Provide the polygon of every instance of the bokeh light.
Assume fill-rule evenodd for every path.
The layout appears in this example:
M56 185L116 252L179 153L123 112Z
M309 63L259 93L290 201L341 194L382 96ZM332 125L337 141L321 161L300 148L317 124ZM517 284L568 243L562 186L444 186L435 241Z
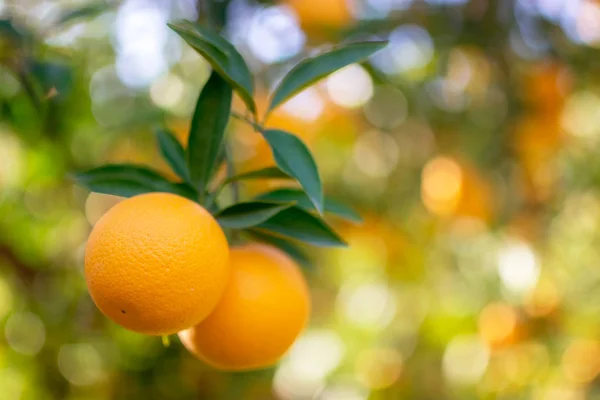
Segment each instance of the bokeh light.
M9 346L14 350L19 353L32 356L38 353L42 348L46 339L46 332L44 324L37 315L29 312L12 314L7 321L4 328L6 340Z
M498 254L498 273L504 285L510 290L517 292L525 292L535 287L540 273L540 269L537 258L531 247L524 243L514 242L506 245Z

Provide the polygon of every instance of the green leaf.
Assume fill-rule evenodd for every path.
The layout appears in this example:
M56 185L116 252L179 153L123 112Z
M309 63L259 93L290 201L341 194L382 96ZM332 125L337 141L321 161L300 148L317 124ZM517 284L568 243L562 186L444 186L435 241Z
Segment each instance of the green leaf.
M247 228L261 224L282 211L294 205L294 203L269 202L263 201L254 201L250 202L238 203L226 208L217 214L216 217L220 225L226 228L231 228L240 229Z
M301 91L326 76L348 65L362 61L374 53L387 45L387 41L379 42L364 42L342 45L335 48L329 52L305 59L295 66L283 79L273 92L267 114L275 108Z
M101 14L109 9L110 5L104 1L99 2L90 4L80 7L73 8L65 11L63 14L58 17L55 24L58 25L62 25L73 22L78 19L85 18L90 18L95 17Z
M169 165L174 172L186 182L190 181L189 173L187 167L185 150L177 138L173 134L173 133L165 129L157 129L156 133L160 151L163 158Z
M214 71L200 93L192 120L187 149L187 162L191 182L200 193L204 193L206 186L215 172L222 149L225 131L229 118L232 99L232 88Z
M291 207L280 212L256 227L276 235L280 235L320 247L331 247L348 246L322 219L299 207Z
M152 170L142 166L127 164L110 164L83 172L74 174L74 178L78 184L94 192L108 194L125 197L131 197L140 194L151 192L167 192L177 194L195 200L197 196L196 192L191 188L184 184L176 184L169 181L164 177Z
M252 76L248 67L243 58L233 45L215 32L199 24L184 20L168 24L169 27L173 30L208 61L211 65L238 93L250 111L256 115L256 107L253 98L253 83Z
M243 180L258 179L293 179L292 177L284 172L280 169L276 167L268 167L261 169L252 171L245 173L240 174L227 178L224 182L224 184Z
M308 211L316 211L314 206L306 194L302 190L289 188L283 188L262 194L256 198L257 200L289 202L296 202L297 206ZM324 212L329 213L354 222L361 223L362 219L359 214L349 207L341 203L325 197L324 204Z
M273 155L276 162L280 169L297 180L303 188L319 213L322 214L323 210L323 191L321 182L316 164L309 150L306 146L299 138L292 134L279 130L267 130L262 133L272 149Z
M307 269L312 269L313 265L304 251L300 247L288 240L268 233L258 228L252 228L245 231L256 240L273 246L285 252L301 266Z

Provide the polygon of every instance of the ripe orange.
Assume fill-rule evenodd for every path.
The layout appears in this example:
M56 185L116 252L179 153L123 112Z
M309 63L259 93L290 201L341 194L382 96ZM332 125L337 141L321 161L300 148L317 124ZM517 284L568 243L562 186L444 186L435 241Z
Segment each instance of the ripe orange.
M324 27L332 29L342 28L352 22L352 15L348 0L324 0L319 2L317 7L315 2L310 0L288 0L284 2L295 11L299 19L302 26L310 31L318 27Z
M163 193L149 193L127 199L114 206L98 221L90 235L85 252L85 277L92 298L100 310L108 317L125 328L141 333L156 335L172 334L195 325L207 316L215 307L224 291L229 274L229 252L226 237L218 224L208 211L192 201L173 194Z
M275 248L259 244L251 244L232 249L230 254L231 276L224 295L215 310L203 321L193 328L180 332L179 337L186 348L203 361L216 368L227 370L244 370L268 367L276 362L287 351L304 327L308 319L310 308L310 301L308 287L297 265L286 254Z

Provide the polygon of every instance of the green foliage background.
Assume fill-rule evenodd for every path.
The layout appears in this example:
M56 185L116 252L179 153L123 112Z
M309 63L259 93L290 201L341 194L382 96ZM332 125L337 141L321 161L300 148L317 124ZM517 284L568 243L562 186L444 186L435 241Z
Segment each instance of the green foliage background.
M147 2L0 1L0 185L0 395L3 399L307 399L600 399L599 245L600 195L598 191L600 130L597 49L600 44L600 5L592 0L355 1L347 10L344 1L321 0L314 15L293 1L283 3L224 1L201 3L199 19L216 27L237 46L257 76L258 107L266 108L265 94L291 66L318 50L343 42L390 39L390 45L374 57L316 85L313 90L274 112L266 126L294 131L310 146L320 167L326 195L351 205L363 215L362 225L327 219L350 245L350 249L318 250L307 248L306 277L310 280L314 309L309 328L281 364L269 370L240 374L220 373L192 358L176 340L166 349L159 339L130 333L109 322L96 309L86 290L82 272L84 243L93 223L117 199L89 192L75 185L70 173L114 161L149 164L171 178L175 177L156 152L155 127L169 127L183 143L198 92L211 74L207 63L165 26L178 18L197 19L195 2ZM238 173L272 165L268 150L241 121L231 120L227 131ZM241 182L241 197L247 199L280 183ZM163 45L158 53L151 45L156 30ZM233 108L243 113L242 100L236 99ZM232 193L225 189L221 198L230 200Z

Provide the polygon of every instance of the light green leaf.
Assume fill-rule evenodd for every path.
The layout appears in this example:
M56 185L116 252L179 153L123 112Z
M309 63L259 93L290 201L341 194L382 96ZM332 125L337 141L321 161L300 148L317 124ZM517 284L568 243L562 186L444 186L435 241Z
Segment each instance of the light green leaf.
M318 212L322 214L323 210L323 191L321 182L316 164L309 150L306 146L299 138L292 134L279 130L268 130L261 132L271 147L275 160L280 169L297 180L303 188Z
M254 201L235 204L219 212L216 216L217 220L222 227L229 228L242 229L247 228L261 224L282 211L294 205L294 203L269 202L263 201Z
M288 240L278 236L272 235L258 228L251 228L246 231L250 236L256 240L273 246L285 252L301 266L307 269L312 269L313 266L307 255L300 247Z
M308 211L316 211L314 206L306 194L302 190L290 188L283 188L262 194L256 198L257 200L289 202L296 202L297 206ZM329 198L325 198L324 203L324 212L358 223L362 222L362 219L359 214L352 209L345 205Z
M253 98L253 83L252 76L248 67L243 58L233 45L222 37L217 33L199 24L185 20L167 24L173 30L208 61L211 65L238 93L250 111L256 115L256 107Z
M348 65L362 61L374 53L387 45L387 42L377 41L379 42L364 42L342 45L326 53L315 56L302 61L293 68L283 79L273 92L267 113L312 84L330 74Z
M191 182L200 193L204 193L205 189L217 167L217 162L222 152L225 131L229 118L232 99L232 90L228 83L218 74L213 72L202 90L198 99L192 120L187 149L187 163Z
M141 166L129 164L110 164L83 172L74 174L75 181L80 185L94 192L125 197L131 197L139 194L151 192L165 192L177 194L191 199L196 200L197 196L196 192L188 186L184 184L175 184L151 169Z
M227 178L224 182L224 184L243 180L258 179L293 179L292 177L284 172L280 169L276 167L268 167L261 169L252 171L245 173L240 174Z
M169 165L174 172L186 182L190 181L189 173L187 167L185 150L177 138L170 131L163 129L157 129L156 132L157 138L159 145L160 152L163 158Z
M347 245L324 221L317 216L299 207L291 207L280 212L257 226L256 227L276 235L280 235L307 243L313 245L323 247L338 247Z

